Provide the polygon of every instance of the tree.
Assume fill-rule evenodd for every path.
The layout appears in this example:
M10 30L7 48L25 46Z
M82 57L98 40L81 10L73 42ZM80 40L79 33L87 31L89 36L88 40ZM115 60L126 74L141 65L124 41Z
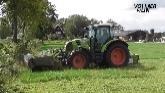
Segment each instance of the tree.
M1 39L5 39L7 37L12 35L12 32L10 28L11 28L10 24L7 18L5 17L1 17L0 20L0 37Z
M92 18L90 21L90 23L91 25L103 23L103 21L102 20L98 21L97 19Z
M108 19L107 22L108 23L112 25L114 29L115 30L120 31L124 31L124 30L123 26L119 24L111 19Z
M36 38L42 39L43 41L44 37L46 37L46 35L50 33L54 28L54 25L56 25L56 22L58 18L58 14L56 14L56 12L55 5L53 5L49 2L47 7L46 10L45 14L43 14L43 19L37 27L37 29L35 33Z
M46 11L46 9L48 5L48 0L1 0L0 2L3 8L2 9L3 16L7 16L8 17L10 22L12 23L11 25L13 33L13 41L16 42L17 42L17 38L18 30L21 30L24 35L26 34L23 32L27 31L25 32L36 29L36 25L38 25L41 21L43 19L43 15ZM25 33L28 34L30 33ZM33 35L32 33L31 35Z
M74 37L78 37L83 36L84 32L84 27L88 26L90 23L89 19L85 16L81 15L73 15L69 16L69 18L65 20L65 23L64 28L65 32L67 35L68 36L72 38Z

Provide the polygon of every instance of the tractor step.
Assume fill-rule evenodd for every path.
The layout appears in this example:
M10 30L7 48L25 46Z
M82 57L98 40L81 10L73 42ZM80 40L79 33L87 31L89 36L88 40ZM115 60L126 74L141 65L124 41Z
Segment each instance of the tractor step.
M95 55L95 62L98 63L102 62L102 60L103 56L101 52L96 52Z

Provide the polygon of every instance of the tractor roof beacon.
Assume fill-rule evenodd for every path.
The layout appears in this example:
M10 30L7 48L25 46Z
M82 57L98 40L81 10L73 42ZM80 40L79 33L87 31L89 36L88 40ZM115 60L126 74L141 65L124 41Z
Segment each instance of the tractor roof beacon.
M101 24L97 25L89 26L87 30L88 30L87 33L86 38L77 39L71 40L67 42L66 43L64 50L60 52L65 52L59 54L64 54L66 55L61 55L59 56L63 58L60 58L63 63L77 69L80 69L88 67L91 64L93 64L97 66L102 66L115 67L119 67L126 66L128 63L131 56L128 48L128 44L127 43L123 41L118 39L114 39L113 31L113 27L109 24Z

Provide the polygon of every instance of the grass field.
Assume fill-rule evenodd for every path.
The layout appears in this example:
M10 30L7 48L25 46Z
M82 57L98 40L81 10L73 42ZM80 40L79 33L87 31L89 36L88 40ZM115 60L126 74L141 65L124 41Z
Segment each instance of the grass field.
M63 71L53 71L37 72L33 72L33 73L27 70L22 73L19 78L15 81L14 85L16 86L23 91L27 93L165 93L165 44L149 43L138 44L134 43L129 43L129 48L132 52L140 55L140 64L136 65L131 65L127 67L123 68L119 68L99 69L91 69L79 70L67 69ZM53 42L48 42L41 48L45 49L53 46ZM61 45L61 41L59 45L60 47Z

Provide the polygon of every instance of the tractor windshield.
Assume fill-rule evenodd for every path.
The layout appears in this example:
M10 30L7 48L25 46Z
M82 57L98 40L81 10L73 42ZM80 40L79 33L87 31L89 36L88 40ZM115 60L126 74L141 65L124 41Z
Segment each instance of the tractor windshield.
M98 43L102 44L106 42L111 36L110 31L110 27L108 26L100 26L97 28L97 32L96 36Z

